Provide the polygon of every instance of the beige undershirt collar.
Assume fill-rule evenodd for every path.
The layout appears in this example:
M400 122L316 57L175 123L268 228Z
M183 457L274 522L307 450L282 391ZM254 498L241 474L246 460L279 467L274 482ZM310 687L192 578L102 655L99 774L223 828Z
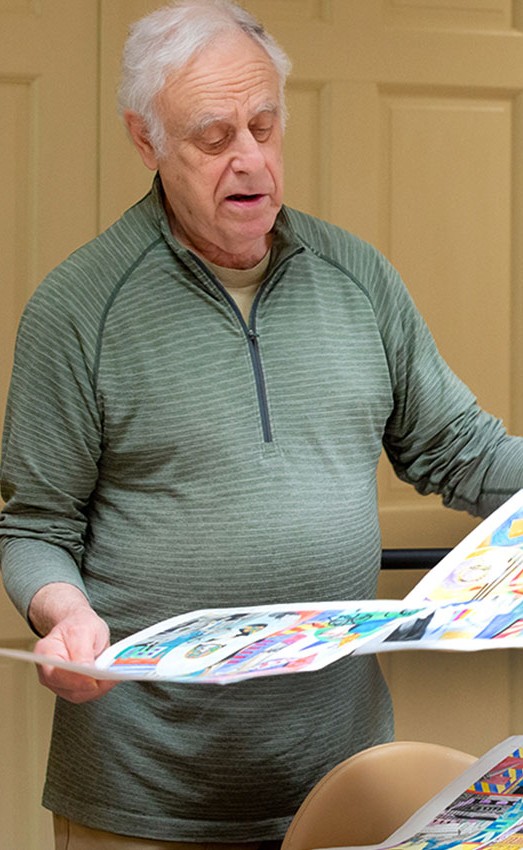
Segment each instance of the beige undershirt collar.
M204 262L236 302L245 320L248 320L254 298L269 266L270 258L270 251L268 251L261 261L253 267L248 269L233 269L217 265L202 257Z

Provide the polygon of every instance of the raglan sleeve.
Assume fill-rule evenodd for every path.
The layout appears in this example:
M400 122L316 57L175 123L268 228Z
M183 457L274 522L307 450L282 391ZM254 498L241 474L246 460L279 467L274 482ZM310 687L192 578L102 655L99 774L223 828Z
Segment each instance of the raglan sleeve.
M439 493L448 507L467 511L473 515L486 516L516 491L523 488L523 437L509 435L502 421L481 408L470 389L454 373L440 354L431 333L395 269L382 259L380 266L383 279L375 303L390 370L394 402L384 435L384 447L398 477L411 484L422 494Z
M92 318L92 304L77 304L78 296L69 291L67 273L58 271L38 289L26 308L19 326L2 442L1 493L5 504L0 516L0 552L3 582L10 597L22 615L26 617L30 601L40 587L53 582L67 582L85 592L82 576L82 560L90 499L96 486L101 440L101 417L92 374L92 345L89 340L89 329Z

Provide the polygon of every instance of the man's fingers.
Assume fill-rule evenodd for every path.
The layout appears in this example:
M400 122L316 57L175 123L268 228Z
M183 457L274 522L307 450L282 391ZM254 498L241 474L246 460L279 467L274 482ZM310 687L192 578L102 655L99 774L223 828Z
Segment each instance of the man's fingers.
M49 665L38 665L38 678L41 683L52 690L56 695L73 703L80 703L97 699L109 691L116 683L115 681L103 680L98 680L93 677L71 672Z
M38 676L41 683L50 689L58 696L71 702L80 703L99 698L114 686L115 682L95 679L91 674L87 675L53 666L53 658L92 665L96 657L109 644L109 630L106 623L90 609L81 609L56 624L45 637L37 642L35 649L38 653L49 657L49 664L39 665Z

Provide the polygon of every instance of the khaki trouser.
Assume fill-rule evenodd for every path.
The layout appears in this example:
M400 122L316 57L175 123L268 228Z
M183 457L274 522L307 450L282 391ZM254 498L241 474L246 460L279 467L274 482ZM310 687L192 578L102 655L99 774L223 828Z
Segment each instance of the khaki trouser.
M161 840L136 838L89 828L73 822L61 816L53 815L55 838L55 850L277 850L281 842L275 841L240 843L201 843L166 841Z

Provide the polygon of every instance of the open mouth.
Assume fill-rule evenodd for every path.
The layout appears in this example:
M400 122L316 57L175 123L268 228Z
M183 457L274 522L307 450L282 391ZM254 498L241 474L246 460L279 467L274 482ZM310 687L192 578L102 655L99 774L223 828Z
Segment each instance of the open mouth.
M257 193L259 194L234 194L227 196L227 200L236 202L249 203L255 202L261 199L264 195Z

